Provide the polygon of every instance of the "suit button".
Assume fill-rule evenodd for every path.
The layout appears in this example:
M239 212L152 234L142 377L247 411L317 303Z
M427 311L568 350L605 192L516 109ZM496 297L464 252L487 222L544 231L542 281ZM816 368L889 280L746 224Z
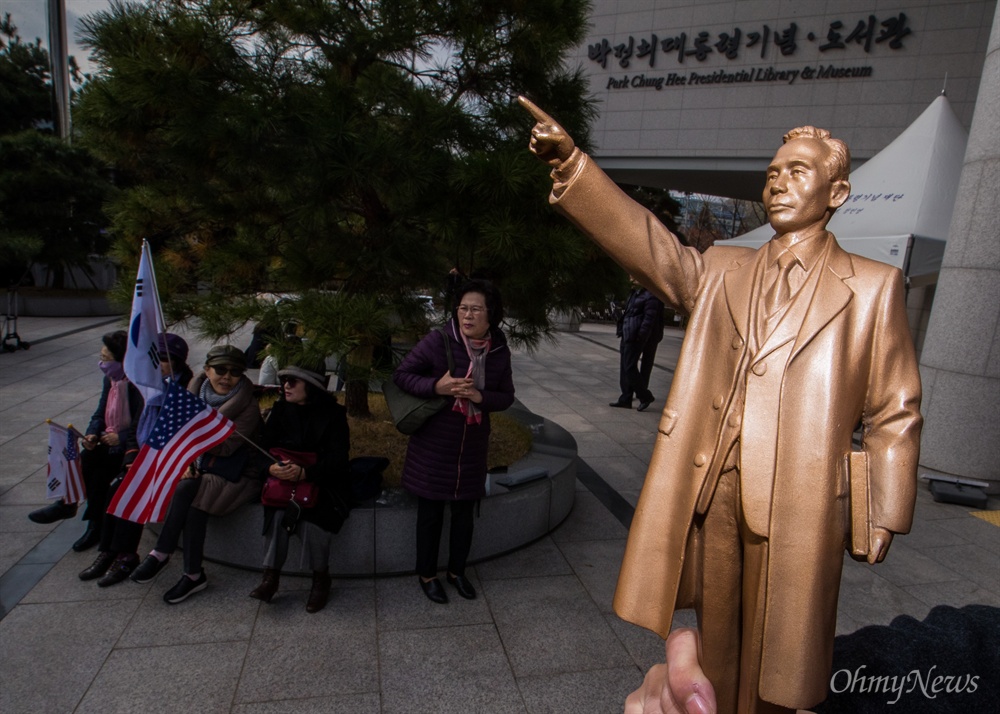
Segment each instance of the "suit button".
M767 366L765 362L756 363L752 368L753 373L758 376L763 376L767 370Z
M733 339L731 345L733 349L739 349L743 343L740 337L737 334Z
M738 414L734 413L735 414L731 414L728 420L728 425L733 428L738 428L741 424L741 418Z
M700 467L704 465L707 461L707 457L704 454L700 453L695 456L694 461L694 465Z
M712 405L714 409L718 410L722 405L723 401L723 397L721 395L717 395L713 401Z

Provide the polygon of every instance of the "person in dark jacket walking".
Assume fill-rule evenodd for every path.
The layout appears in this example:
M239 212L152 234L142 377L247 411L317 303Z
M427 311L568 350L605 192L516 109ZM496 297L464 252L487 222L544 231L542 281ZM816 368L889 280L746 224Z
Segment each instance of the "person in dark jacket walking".
M272 408L263 430L263 446L279 461L268 466L265 475L288 481L309 481L319 485L316 506L302 509L292 504L284 508L264 507L265 558L262 583L250 593L251 597L269 603L278 589L280 572L286 558L291 533L299 535L304 553L308 556L314 577L305 609L312 614L326 607L331 585L329 561L332 534L339 532L349 513L351 490L349 458L350 440L346 411L327 390L327 379L321 366L309 367L290 365L277 372L282 386L282 395Z
M631 408L633 395L639 398L638 412L645 411L655 399L649 389L649 383L657 347L663 336L664 303L641 286L630 275L630 280L635 286L629 296L622 316L619 320L616 334L620 337L620 384L621 394L616 402L609 403L612 407Z
M450 503L451 517L447 579L464 599L475 599L476 591L464 574L472 539L475 502L484 497L491 412L504 410L514 402L510 351L500 326L504 315L499 291L487 281L473 280L459 288L451 321L442 329L430 332L405 357L392 377L397 387L419 397L447 396L451 402L410 436L402 477L402 486L418 498L416 568L424 594L437 604L449 601L436 572L445 505ZM446 349L453 355L454 373L449 372Z

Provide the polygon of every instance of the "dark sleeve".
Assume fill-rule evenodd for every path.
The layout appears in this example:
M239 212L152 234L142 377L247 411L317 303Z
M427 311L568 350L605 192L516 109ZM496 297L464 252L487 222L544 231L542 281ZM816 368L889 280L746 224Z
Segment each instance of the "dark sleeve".
M658 318L662 323L662 303L651 294L647 292L643 296L641 323L639 329L638 342L645 343L654 330L655 326L655 322Z
M144 401L140 392L130 381L127 386L127 392L130 416L130 425L118 433L119 439L125 450L125 465L131 464L138 452L139 446L137 442L137 430L138 422L144 407Z
M479 408L486 412L502 411L508 408L513 404L515 391L512 377L511 354L507 346L488 356L487 360L496 359L502 360L503 364L499 378L495 384L487 383L487 387L480 391L483 396L483 401L479 404Z
M331 400L325 427L320 437L320 446L318 451L316 464L305 469L305 480L317 481L324 487L334 489L347 504L351 502L350 489L351 489L349 459L350 443L349 428L344 407Z
M394 372L392 379L397 386L415 396L427 398L437 396L434 390L435 384L446 373L444 336L440 330L433 330L411 349Z
M100 436L104 429L105 425L105 414L107 402L111 384L111 379L104 375L101 394L98 405L92 416L85 435L93 434Z

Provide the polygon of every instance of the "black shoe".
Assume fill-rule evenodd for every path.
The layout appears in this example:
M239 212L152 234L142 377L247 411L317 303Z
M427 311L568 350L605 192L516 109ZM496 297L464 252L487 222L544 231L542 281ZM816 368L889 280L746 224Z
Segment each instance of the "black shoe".
M197 580L193 580L184 574L176 585L165 593L163 597L164 601L169 604L177 604L183 601L193 594L204 590L207 586L207 579L204 570L202 569Z
M101 551L91 566L79 573L79 579L86 581L102 577L108 570L115 560L115 554L110 552Z
M77 504L67 504L60 500L52 503L44 507L31 512L28 515L29 520L41 524L49 524L57 521L74 517L77 512Z
M447 576L448 583L454 586L462 598L469 600L476 599L476 592L470 581L462 575L454 576L449 573Z
M610 407L620 408L631 409L631 402L627 402L615 401L617 402L608 403Z
M103 577L97 583L99 587L108 587L124 581L137 566L139 562L137 553L127 555L119 555L113 562Z
M129 578L133 581L140 584L144 584L152 581L169 561L169 556L162 561L151 554L146 557L132 573Z
M88 521L88 525L85 532L72 546L73 551L78 552L86 551L99 543L101 535L100 526L94 521Z
M430 581L424 581L423 578L418 578L420 582L423 591L427 598L436 603L440 604L444 604L448 603L448 597L439 579L435 578Z
M651 398L649 400L640 402L640 404L637 408L637 412L642 412L646 410L650 406L655 399Z

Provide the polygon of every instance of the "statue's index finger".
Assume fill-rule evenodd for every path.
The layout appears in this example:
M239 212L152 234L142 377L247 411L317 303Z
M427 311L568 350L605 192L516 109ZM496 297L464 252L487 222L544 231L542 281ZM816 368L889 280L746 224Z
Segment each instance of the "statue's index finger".
M555 120L542 110L530 100L523 96L518 96L518 101L533 117L537 122L543 124L556 125Z

